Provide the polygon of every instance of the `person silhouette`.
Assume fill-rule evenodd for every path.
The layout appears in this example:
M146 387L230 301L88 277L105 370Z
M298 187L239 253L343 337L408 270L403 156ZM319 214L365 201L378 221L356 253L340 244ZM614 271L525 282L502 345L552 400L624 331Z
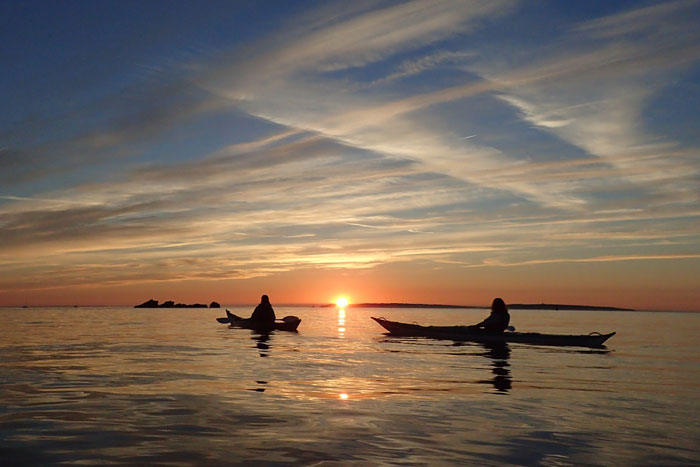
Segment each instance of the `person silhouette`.
M499 334L504 332L508 326L511 319L504 301L500 298L495 298L492 303L491 308L491 313L487 318L471 327L478 329L483 332L491 334Z
M262 295L260 304L257 305L249 319L251 323L257 328L266 328L273 329L276 318L275 312L270 303L268 295Z

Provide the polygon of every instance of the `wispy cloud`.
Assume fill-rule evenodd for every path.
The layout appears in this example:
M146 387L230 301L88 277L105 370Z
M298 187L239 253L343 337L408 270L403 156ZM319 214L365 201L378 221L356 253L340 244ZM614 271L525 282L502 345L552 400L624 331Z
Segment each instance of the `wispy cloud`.
M677 143L657 134L645 122L643 116L644 107L660 88L658 77L668 76L679 68L698 60L700 49L700 36L690 20L683 17L686 8L698 6L696 2L680 1L629 11L584 23L573 28L574 33L569 39L582 51L571 56L572 45L562 40L562 51L554 50L552 54L567 57L563 59L546 59L537 66L546 72L539 79L500 79L497 73L492 78L503 82L502 99L520 110L525 119L618 169L619 178L645 188L668 193L683 193L686 202L698 201L697 192L686 188L697 181L698 167L683 157L678 158ZM632 40L631 35L641 35L641 40ZM586 37L591 50L585 50ZM602 45L597 41L602 38L607 40Z
M525 261L508 263L496 261L491 261L486 264L472 266L477 267L487 266L491 267L495 266L508 267L540 264L563 263L593 263L608 262L631 261L665 260L672 259L695 259L700 258L700 254L670 255L622 255L598 257L586 258L557 258Z
M667 38L672 35L698 34L693 24L694 20L687 15L691 9L697 8L698 4L696 0L676 0L630 10L584 22L574 27L574 31L597 38L608 39L612 38L629 37L640 33L646 38L652 35L652 38L663 37Z
M420 161L426 169L455 176L472 183L505 190L552 206L575 207L584 204L584 198L568 189L571 185L532 183L525 174L518 181L478 176L482 172L510 166L516 160L511 155L487 146L475 145L459 146L450 142L454 135L425 125L424 119L414 117L423 109L499 90L503 99L521 110L530 122L554 132L568 142L614 166L623 167L625 153L671 151L673 142L659 142L641 129L640 113L642 104L654 91L624 77L639 68L640 61L663 59L669 67L692 58L697 45L685 38L677 41L667 41L650 48L613 44L601 50L582 50L573 56L558 57L518 69L486 75L488 79L377 104L358 95L348 96L347 90L326 81L310 80L308 73L317 65L336 53L333 45L323 48L324 41L314 41L315 47L308 47L307 39L303 38L287 47L293 50L304 49L305 60L288 62L297 64L275 72L273 67L261 66L262 76L275 76L285 83L265 87L265 96L257 97L254 90L245 92L245 107L254 114L286 126L319 133L349 145L389 156ZM646 160L647 171L633 176L642 181L657 177L671 177L675 183L692 175L684 168L662 162L667 157L663 154L655 161ZM440 59L433 58L416 62L415 67L406 67L417 72L437 63ZM309 85L326 91L320 113L317 91L309 92ZM608 77L608 84L604 87L588 84L602 75ZM235 98L236 92L228 91L225 82L219 81L223 94ZM294 81L293 76L304 74L304 83ZM335 34L332 29L313 34ZM684 4L664 10L675 12ZM393 73L386 78L395 79L400 75ZM625 166L639 168L635 161ZM676 50L677 54L668 54L669 49ZM296 96L290 104L287 96ZM460 23L452 21L450 25L455 27ZM665 166L662 176L658 169ZM590 75L586 81L581 75ZM449 31L445 23L442 30Z
M372 86L385 85L388 83L425 72L444 64L455 65L460 64L468 59L476 56L476 52L470 52L462 51L458 52L450 51L440 51L430 55L424 56L418 59L408 60L401 63L397 68L397 70L389 74L366 85L368 87Z

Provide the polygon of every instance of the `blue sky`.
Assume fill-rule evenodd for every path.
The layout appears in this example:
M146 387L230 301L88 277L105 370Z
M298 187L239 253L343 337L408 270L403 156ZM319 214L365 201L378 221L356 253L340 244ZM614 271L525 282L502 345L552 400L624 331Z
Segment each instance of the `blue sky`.
M264 288L286 301L324 301L331 290L368 300L402 300L400 283L413 283L410 299L484 304L496 292L520 302L540 298L656 308L695 309L700 267L698 121L700 105L700 1L645 2L522 2L506 0L435 2L2 2L0 50L8 71L0 76L3 110L0 123L0 303L18 303L29 295L55 302L68 297L104 297L111 304L127 290L185 291L189 299L199 287L233 301L246 301ZM330 291L298 292L304 281L324 282ZM385 287L343 286L348 274Z

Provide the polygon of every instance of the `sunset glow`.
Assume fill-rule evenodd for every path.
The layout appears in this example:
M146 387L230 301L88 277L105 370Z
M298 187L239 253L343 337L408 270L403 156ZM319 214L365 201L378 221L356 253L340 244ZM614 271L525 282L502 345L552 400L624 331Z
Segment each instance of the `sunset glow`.
M0 8L0 103L0 287L3 465L474 465L700 465L697 415L700 398L700 0L4 0Z
M2 43L13 46L2 86L3 117L0 121L0 305L132 305L149 299L253 305L264 292L276 304L326 304L330 293L350 293L353 302L407 302L488 305L495 295L518 303L570 303L651 309L700 310L700 104L699 3L694 1L596 2L528 2L516 0L414 2L272 2L165 2L78 2L80 7L45 1L40 8L9 1Z

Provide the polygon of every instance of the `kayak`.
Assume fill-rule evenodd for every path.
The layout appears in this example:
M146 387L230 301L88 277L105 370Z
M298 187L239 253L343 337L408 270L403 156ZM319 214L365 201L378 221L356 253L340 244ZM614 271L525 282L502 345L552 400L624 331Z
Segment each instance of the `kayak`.
M585 335L571 335L513 332L506 332L499 334L492 334L476 332L470 326L426 326L390 321L382 317L378 318L372 317L376 322L387 330L391 336L422 337L486 343L499 343L506 342L542 345L565 346L601 347L605 341L616 333L602 334L596 332Z
M268 326L262 326L258 323L251 322L250 319L240 317L226 310L227 316L226 318L216 318L218 322L223 323L230 324L231 327L243 328L261 331L268 331L275 330L295 332L300 324L301 319L295 316L287 316L281 319L276 320L271 330Z
M227 317L225 318L220 317L216 320L221 323L226 323L233 327L250 329L258 331L269 331L273 330L286 331L296 331L301 321L301 319L295 316L286 316L280 320L276 320L272 329L266 326L261 327L259 323L250 322L250 319L240 317L232 313L226 309Z

